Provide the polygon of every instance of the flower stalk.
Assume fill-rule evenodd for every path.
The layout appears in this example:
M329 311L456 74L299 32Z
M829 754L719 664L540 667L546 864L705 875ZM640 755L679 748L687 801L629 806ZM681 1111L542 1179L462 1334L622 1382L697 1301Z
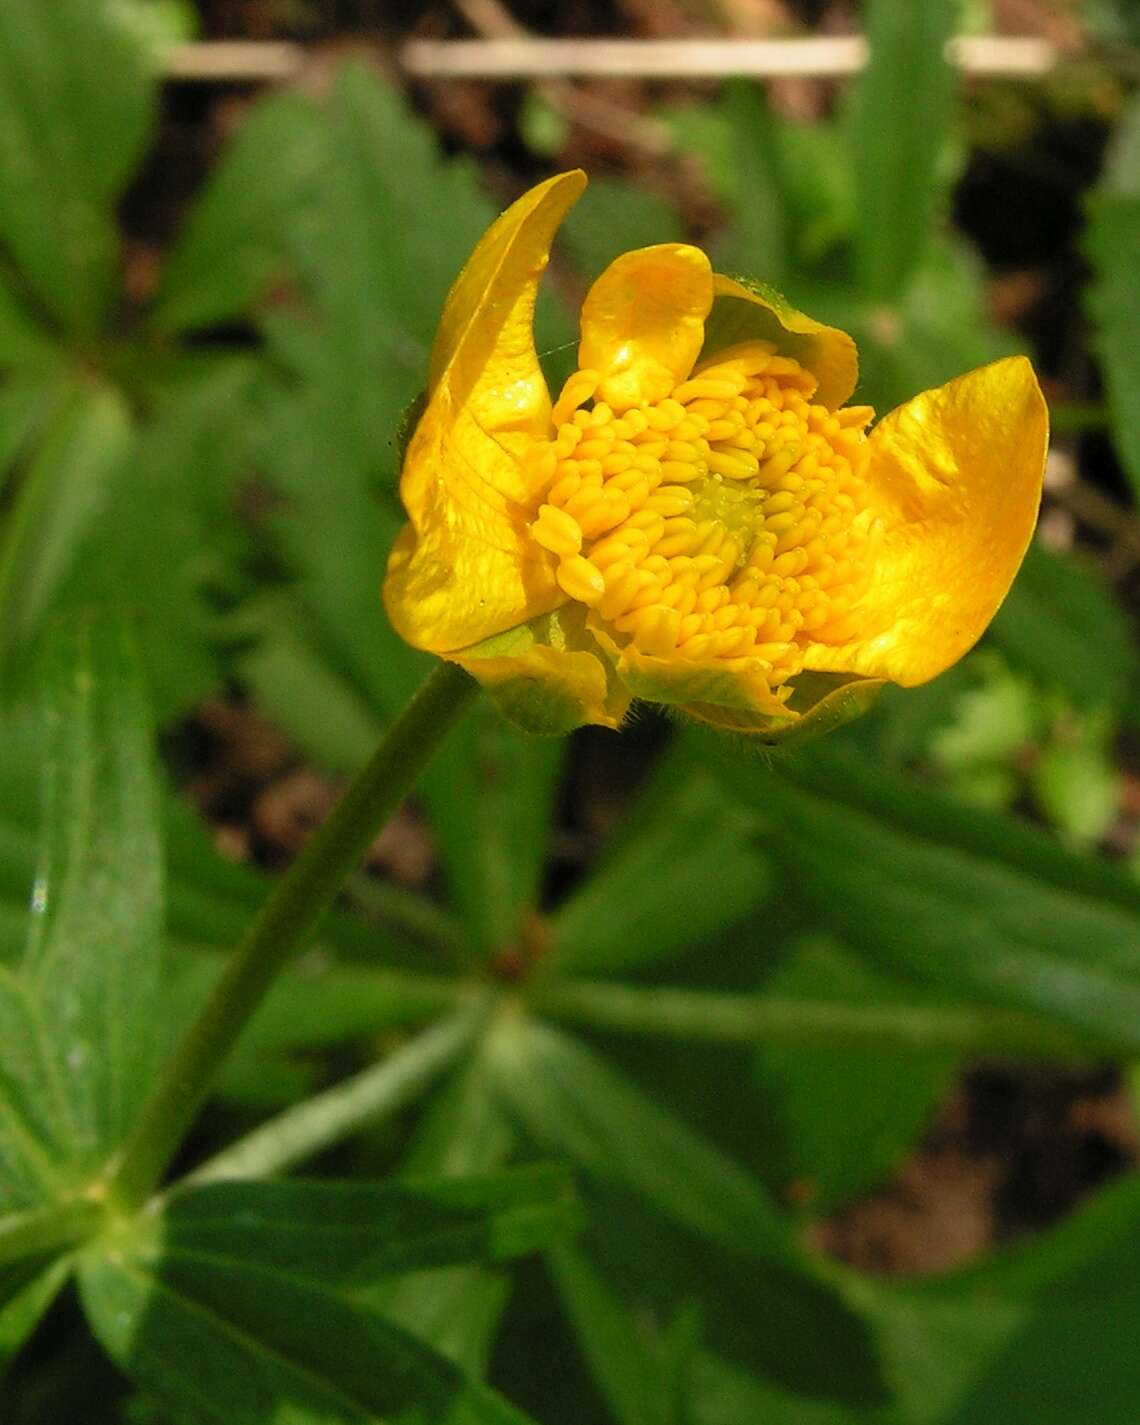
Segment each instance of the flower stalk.
M274 888L243 939L239 942L210 996L166 1064L132 1134L109 1173L103 1188L108 1205L124 1214L137 1211L154 1191L207 1095L212 1080L282 968L332 902L345 879L479 689L477 684L454 664L441 664L428 678L331 813Z

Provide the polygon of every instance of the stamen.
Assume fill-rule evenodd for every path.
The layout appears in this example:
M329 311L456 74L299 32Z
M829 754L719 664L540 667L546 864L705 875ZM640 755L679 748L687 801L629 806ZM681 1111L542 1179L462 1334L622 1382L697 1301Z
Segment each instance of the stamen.
M596 371L575 372L553 406L553 439L527 458L528 476L540 494L531 528L536 543L557 559L557 581L568 597L591 607L619 646L628 642L649 656L722 667L765 680L775 697L786 700L808 641L842 641L851 636L851 608L868 584L875 528L864 490L865 428L873 413L868 406L833 413L811 402L815 377L767 343L751 342L718 353L662 401L615 413L604 401L591 404L600 383Z

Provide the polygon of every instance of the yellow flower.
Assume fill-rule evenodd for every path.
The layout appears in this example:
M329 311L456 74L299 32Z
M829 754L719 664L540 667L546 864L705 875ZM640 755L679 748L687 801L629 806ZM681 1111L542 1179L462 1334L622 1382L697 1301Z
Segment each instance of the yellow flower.
M559 731L586 722L617 727L634 697L675 705L703 721L768 738L835 725L862 710L886 681L913 686L934 677L970 649L1010 587L1031 535L1040 499L1048 415L1031 366L1023 357L999 361L915 397L868 430L872 408L844 405L857 383L857 355L851 338L790 308L776 292L714 273L705 254L690 245L666 244L625 253L597 279L582 307L578 368L552 403L536 354L532 328L536 291L557 227L586 184L584 174L571 171L534 187L492 224L450 291L431 355L425 407L405 454L400 490L409 519L391 555L383 596L392 623L408 642L463 665L489 688L509 715L534 730Z

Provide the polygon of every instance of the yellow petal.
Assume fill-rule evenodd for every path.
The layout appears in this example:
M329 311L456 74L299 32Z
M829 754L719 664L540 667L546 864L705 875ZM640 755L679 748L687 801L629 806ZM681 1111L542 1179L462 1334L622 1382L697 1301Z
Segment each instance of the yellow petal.
M702 360L715 357L716 353L744 342L771 341L779 354L792 357L815 376L819 384L814 399L832 410L846 402L856 387L858 372L857 350L853 339L841 330L821 324L792 307L780 293L764 284L747 282L716 274L714 278L714 301L706 325Z
M554 177L525 194L489 228L450 291L431 356L427 405L409 445L401 474L400 493L411 522L395 543L384 588L385 605L393 625L409 643L441 653L452 651L558 605L566 598L555 581L556 562L529 539L530 501L543 480L540 470L523 458L549 432L550 400L534 346L533 313L538 284L557 227L586 184L580 171Z
M1048 433L1048 412L1030 363L1022 356L995 362L920 395L889 414L870 434L869 495L879 528L870 587L850 611L862 630L859 638L841 646L810 644L805 652L805 667L883 677L908 687L931 679L961 657L979 638L1007 593L1031 538L1040 500Z
M668 397L673 388L687 377L703 344L704 322L712 302L712 268L701 250L681 244L664 244L627 252L611 263L589 290L581 314L580 369L599 372L598 398L620 411L640 402L653 403Z
M562 734L586 723L617 728L629 707L631 695L615 678L612 669L584 628L584 612L572 604L452 654L450 658L479 680L504 714L525 731L538 734Z

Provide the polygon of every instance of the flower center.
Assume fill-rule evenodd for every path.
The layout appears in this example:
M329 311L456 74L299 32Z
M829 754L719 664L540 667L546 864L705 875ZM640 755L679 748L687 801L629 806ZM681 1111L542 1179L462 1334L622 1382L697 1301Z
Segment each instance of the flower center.
M568 596L591 607L591 625L613 643L652 657L750 667L776 692L802 668L804 642L844 643L855 633L848 613L869 578L872 520L865 493L865 428L874 412L864 405L833 412L811 402L817 383L809 372L765 343L750 343L719 353L660 402L619 411L593 399L600 380L597 372L579 371L569 378L553 410L554 439L535 448L536 475L545 495L530 529L535 540L559 559L557 581Z

